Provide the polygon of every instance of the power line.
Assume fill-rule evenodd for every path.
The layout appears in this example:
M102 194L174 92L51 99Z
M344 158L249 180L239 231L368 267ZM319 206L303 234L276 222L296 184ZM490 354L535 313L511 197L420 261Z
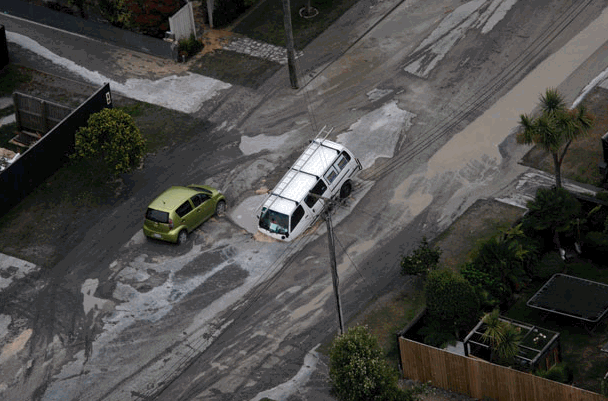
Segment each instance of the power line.
M486 86L485 90L480 97L478 92L472 95L464 102L464 106L454 112L445 120L435 125L432 129L428 131L429 135L409 149L402 155L395 158L374 173L369 174L368 179L377 180L386 176L411 160L440 139L476 112L493 96L503 89L504 83L515 76L528 63L542 52L546 46L546 41L553 41L589 4L591 0L584 3L573 3L568 11L561 15L565 17L553 26L551 30L545 32L544 37L528 47L517 60L499 74L498 79L493 80L492 84ZM277 280L291 262L279 269L278 264L288 250L295 252L291 245L271 265L268 275L259 277L258 284L263 277L274 275L263 287L254 286L255 290L259 288L252 297L248 295L244 301L247 305L245 309L238 313L233 309L228 318L232 317L233 312L236 316L231 325L260 298L267 288ZM306 99L308 111L312 121L313 129L316 122L307 90L304 94ZM191 362L180 364L179 368L186 369L194 363L204 352L194 350L192 354L199 353ZM161 394L178 376L167 382L160 391L156 391L157 395ZM230 326L219 334L215 340L216 342ZM349 259L353 262L342 246L342 244L337 240ZM313 241L312 234L306 243ZM576 7L580 7L577 12L571 11ZM295 243L299 243L305 237L301 237ZM371 215L363 209L359 209L364 213ZM363 277L360 272L353 263L359 274ZM341 57L348 49L340 55ZM203 344L194 344L198 346Z

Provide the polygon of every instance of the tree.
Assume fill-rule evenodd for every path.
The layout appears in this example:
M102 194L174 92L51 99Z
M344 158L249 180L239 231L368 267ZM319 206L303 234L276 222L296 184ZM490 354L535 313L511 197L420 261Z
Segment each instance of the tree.
M473 259L475 266L493 276L499 277L504 284L509 296L513 291L517 291L527 280L526 268L535 257L535 251L533 242L528 240L524 235L521 224L506 230L503 230L498 234L491 237L480 244ZM501 299L502 302L507 299Z
M568 148L572 141L589 133L593 125L593 116L589 114L584 106L580 105L571 110L566 107L564 99L558 91L550 88L540 98L541 115L535 118L525 114L520 115L520 127L524 129L517 135L517 142L521 144L535 144L551 154L553 158L556 183L556 187L561 187L561 166Z
M148 0L68 0L68 4L75 6L80 10L81 16L85 17L86 11L91 11L100 15L110 23L115 26L140 32L152 36L160 38L164 37L165 32L169 29L168 17L174 15L181 7L180 0L156 0L152 1Z
M458 338L460 331L470 329L479 317L480 305L478 297L474 289L470 283L459 274L449 269L441 269L430 272L425 283L425 290L428 316L431 321L439 322L441 327L453 332Z
M126 0L68 0L68 4L75 6L78 8L82 17L86 17L86 13L89 12L97 13L113 25L120 27L128 27L133 17L127 7Z
M527 202L528 211L523 220L522 225L524 230L529 229L540 231L549 230L552 234L553 242L558 249L561 248L559 233L569 231L575 226L576 220L581 211L581 204L571 193L562 188L539 188L536 193L534 200Z
M130 115L119 109L106 108L101 111L90 116L86 126L78 129L75 139L75 151L71 158L84 160L103 173L115 176L130 171L141 163L145 150L145 142Z
M402 258L401 265L402 269L400 274L405 275L415 275L420 274L424 276L430 271L437 267L441 254L441 250L437 248L432 248L430 247L426 237L423 237L418 248L414 250L411 254Z
M412 400L411 394L402 390L398 386L398 374L395 369L390 367L383 358L383 353L375 337L371 335L365 326L356 326L334 339L331 347L329 373L334 393L338 399L346 401L369 401L373 400L382 401L407 401Z
M485 325L485 330L481 337L483 341L493 347L502 341L504 337L504 329L503 331L504 322L500 320L499 313L499 309L497 308L491 312L484 315L482 321Z
M68 5L77 7L82 18L86 18L86 14L85 7L87 7L87 3L86 0L68 0Z
M520 329L514 325L506 321L500 319L498 309L494 309L493 311L484 315L482 320L485 325L485 330L481 335L482 340L490 346L491 354L490 358L492 362L496 361L503 364L509 365L513 363L515 357L519 351L519 345L521 341Z
M502 339L493 347L494 354L496 357L497 362L506 365L511 365L514 363L514 359L517 355L519 351L519 346L522 337L520 332L520 328L510 323L505 323L503 327Z
M165 32L169 30L169 25L168 18L176 13L181 7L179 0L121 0L128 11L130 18L122 22L127 27L147 35L160 38L164 37Z

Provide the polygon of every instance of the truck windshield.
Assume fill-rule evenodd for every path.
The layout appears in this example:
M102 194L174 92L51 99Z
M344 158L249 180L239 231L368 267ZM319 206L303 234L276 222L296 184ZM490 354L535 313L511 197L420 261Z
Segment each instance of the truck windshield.
M269 231L272 233L282 234L280 235L288 234L288 225L289 219L287 215L263 208L261 216L259 222L260 227Z

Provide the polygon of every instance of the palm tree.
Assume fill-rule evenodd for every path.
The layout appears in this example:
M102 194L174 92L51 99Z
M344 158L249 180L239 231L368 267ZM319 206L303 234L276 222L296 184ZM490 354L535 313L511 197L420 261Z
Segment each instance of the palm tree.
M503 340L503 336L504 328L503 330L504 323L499 317L499 309L494 309L493 311L484 315L482 321L486 326L485 330L481 336L482 341L489 344L492 349L494 347Z
M561 187L561 166L568 148L573 140L588 134L593 126L593 116L589 114L584 106L580 105L573 109L568 109L562 96L556 89L549 88L540 98L541 115L535 118L525 114L521 114L519 125L523 128L517 136L517 142L521 144L535 144L551 154L553 158L556 182L556 187Z
M519 351L519 346L522 337L519 328L512 324L504 322L502 340L493 348L497 359L501 364L510 365L512 364Z
M499 318L499 309L495 309L491 312L486 314L482 320L486 326L484 331L481 336L482 341L488 344L490 348L490 361L497 361L503 364L512 364L514 357L519 353L519 345L521 340L521 336L519 328L508 322Z

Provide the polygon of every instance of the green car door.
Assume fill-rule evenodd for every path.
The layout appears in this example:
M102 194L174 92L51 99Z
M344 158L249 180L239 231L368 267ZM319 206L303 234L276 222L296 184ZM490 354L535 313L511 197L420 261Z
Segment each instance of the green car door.
M180 220L175 226L186 226L188 232L189 232L196 227L195 222L196 224L197 215L196 211L193 207L190 201L187 199L176 209L176 213Z
M214 211L213 203L211 199L211 196L205 193L197 193L190 198L194 206L193 217L193 222L194 226L190 228L189 225L189 230L193 229L208 219L213 215Z

